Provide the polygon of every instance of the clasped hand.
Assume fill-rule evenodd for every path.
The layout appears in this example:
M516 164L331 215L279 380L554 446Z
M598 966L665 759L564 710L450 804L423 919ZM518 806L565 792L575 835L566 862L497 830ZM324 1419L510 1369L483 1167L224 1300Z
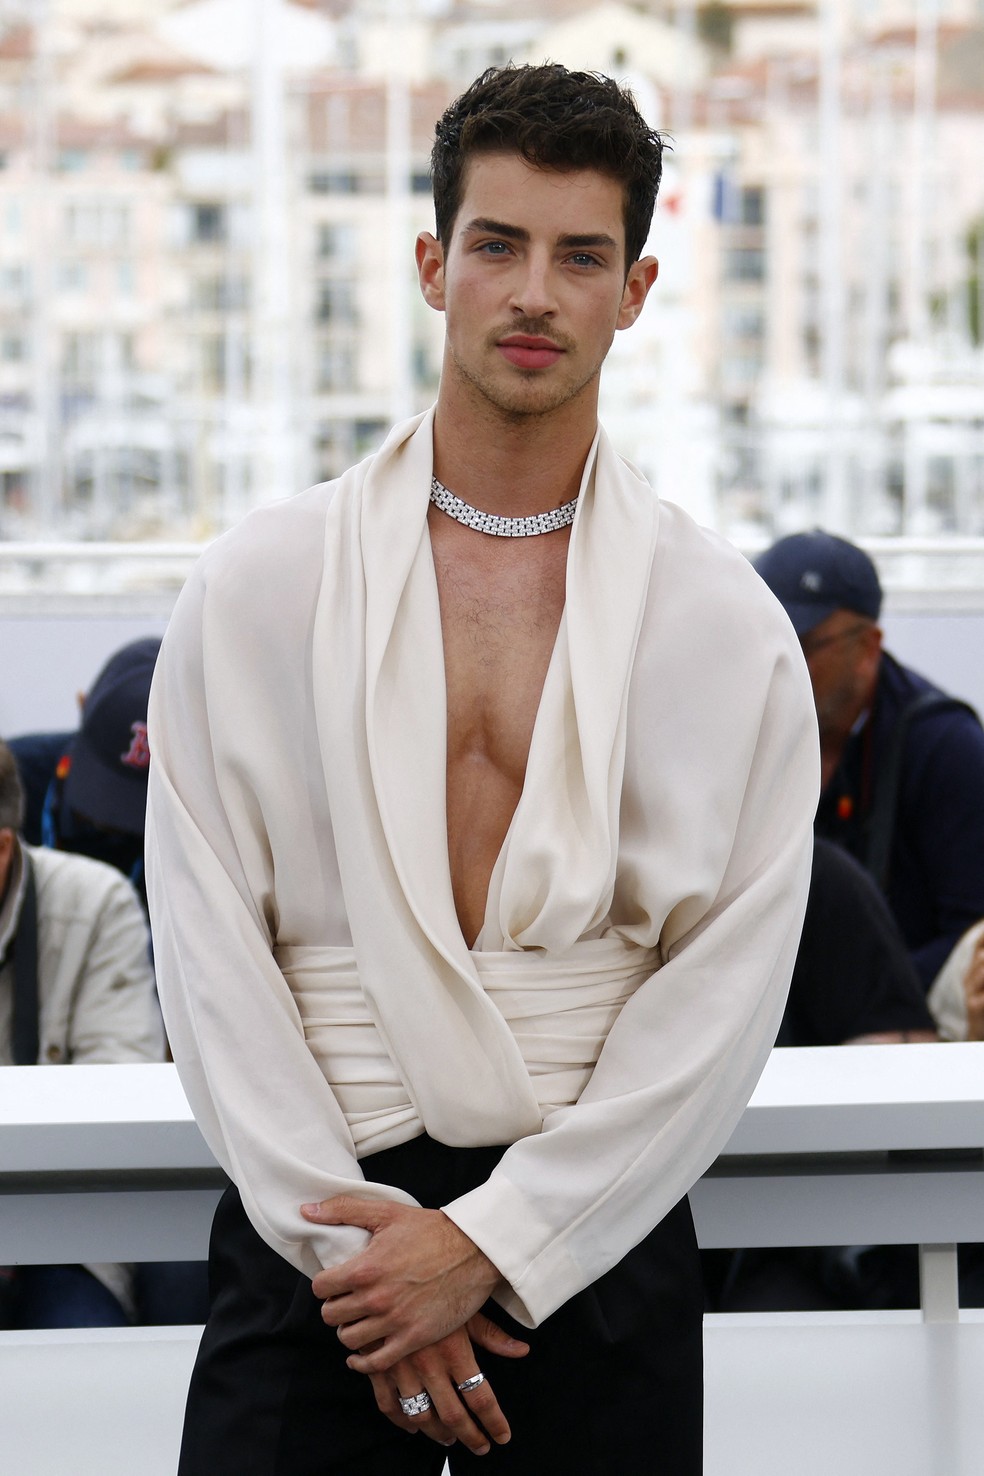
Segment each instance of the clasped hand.
M354 1225L367 1230L372 1238L362 1252L341 1264L318 1273L312 1284L313 1293L323 1300L322 1317L351 1352L347 1366L370 1377L379 1409L396 1424L409 1431L421 1430L444 1445L459 1439L477 1454L489 1449L487 1439L472 1415L498 1444L509 1440L509 1428L488 1381L461 1397L456 1386L478 1373L473 1345L505 1357L522 1357L529 1345L514 1339L478 1311L501 1279L496 1267L450 1219L439 1211L348 1195L301 1207L306 1219L324 1225ZM404 1416L398 1400L427 1390L435 1408L423 1417Z

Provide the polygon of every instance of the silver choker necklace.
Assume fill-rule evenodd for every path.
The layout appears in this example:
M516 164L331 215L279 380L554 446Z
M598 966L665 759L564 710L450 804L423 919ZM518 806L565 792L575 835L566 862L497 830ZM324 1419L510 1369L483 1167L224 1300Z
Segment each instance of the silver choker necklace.
M529 537L565 528L573 522L577 505L577 498L545 513L522 517L505 517L482 512L448 490L435 476L431 482L430 500L438 509L464 525L484 533L501 537Z

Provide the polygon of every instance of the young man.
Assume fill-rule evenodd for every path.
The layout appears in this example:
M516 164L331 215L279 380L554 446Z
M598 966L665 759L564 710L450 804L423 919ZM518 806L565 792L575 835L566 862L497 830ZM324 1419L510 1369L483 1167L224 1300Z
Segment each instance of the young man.
M334 484L257 514L209 552L175 610L152 695L150 870L157 957L174 1055L205 1135L233 1178L213 1230L214 1304L189 1398L181 1476L234 1468L285 1476L419 1472L464 1471L479 1454L507 1472L649 1470L694 1476L701 1463L700 1275L685 1192L725 1143L760 1072L778 1026L805 903L817 782L816 728L806 670L788 622L747 563L667 505L612 450L597 423L598 376L615 331L632 325L656 276L656 261L642 256L659 178L660 141L612 81L549 66L486 72L440 119L433 159L438 235L422 234L416 252L424 299L446 317L446 356L436 409L394 430L380 452Z

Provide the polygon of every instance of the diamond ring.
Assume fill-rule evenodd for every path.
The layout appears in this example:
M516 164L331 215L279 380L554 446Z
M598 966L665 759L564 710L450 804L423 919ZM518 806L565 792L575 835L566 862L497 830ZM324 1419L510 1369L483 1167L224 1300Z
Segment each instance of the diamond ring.
M407 1397L400 1396L399 1401L404 1414L410 1417L420 1416L428 1412L432 1407L432 1402L430 1396L425 1390L418 1394Z
M485 1382L485 1377L484 1373L480 1372L473 1376L456 1385L456 1387L459 1393L466 1393L475 1390Z

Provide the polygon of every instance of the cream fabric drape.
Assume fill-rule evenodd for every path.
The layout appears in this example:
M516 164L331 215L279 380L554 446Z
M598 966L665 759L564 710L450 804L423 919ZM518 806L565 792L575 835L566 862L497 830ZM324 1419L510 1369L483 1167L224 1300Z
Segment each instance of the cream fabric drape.
M315 705L348 916L368 1006L428 1131L450 1145L500 1144L540 1130L541 1116L526 1066L510 1030L482 985L455 916L447 858L445 677L437 589L426 519L432 455L431 414L394 434L362 479L344 478L327 516L324 577L314 627L315 669L331 670L343 692L365 690L365 722L354 722L335 699L335 684L316 684ZM566 605L535 724L523 792L491 880L479 950L535 948L562 954L601 925L609 912L616 866L628 683L647 594L658 518L652 491L598 436L586 463L571 537ZM434 1059L455 1060L455 1074L434 1071ZM596 476L606 495L595 496Z
M501 1299L520 1320L533 1324L621 1258L681 1196L722 1147L759 1075L779 1020L805 903L818 772L812 694L795 638L773 598L742 558L654 494L599 433L586 467L568 561L567 602L535 725L524 791L496 865L477 951L552 962L591 939L656 951L659 963L622 1005L579 1100L543 1117L521 1044L459 934L448 875L445 810L445 695L438 597L425 521L432 453L429 415L395 429L380 453L333 484L254 515L209 551L181 597L163 647L150 708L152 760L148 866L158 972L174 1057L206 1138L239 1185L250 1217L268 1243L309 1274L352 1253L363 1233L306 1225L299 1203L348 1189L406 1200L398 1191L361 1182L353 1131L307 1038L298 1002L273 950L354 947L364 1003L414 1108L403 1128L462 1144L512 1142L490 1181L445 1209L492 1258L511 1285Z

